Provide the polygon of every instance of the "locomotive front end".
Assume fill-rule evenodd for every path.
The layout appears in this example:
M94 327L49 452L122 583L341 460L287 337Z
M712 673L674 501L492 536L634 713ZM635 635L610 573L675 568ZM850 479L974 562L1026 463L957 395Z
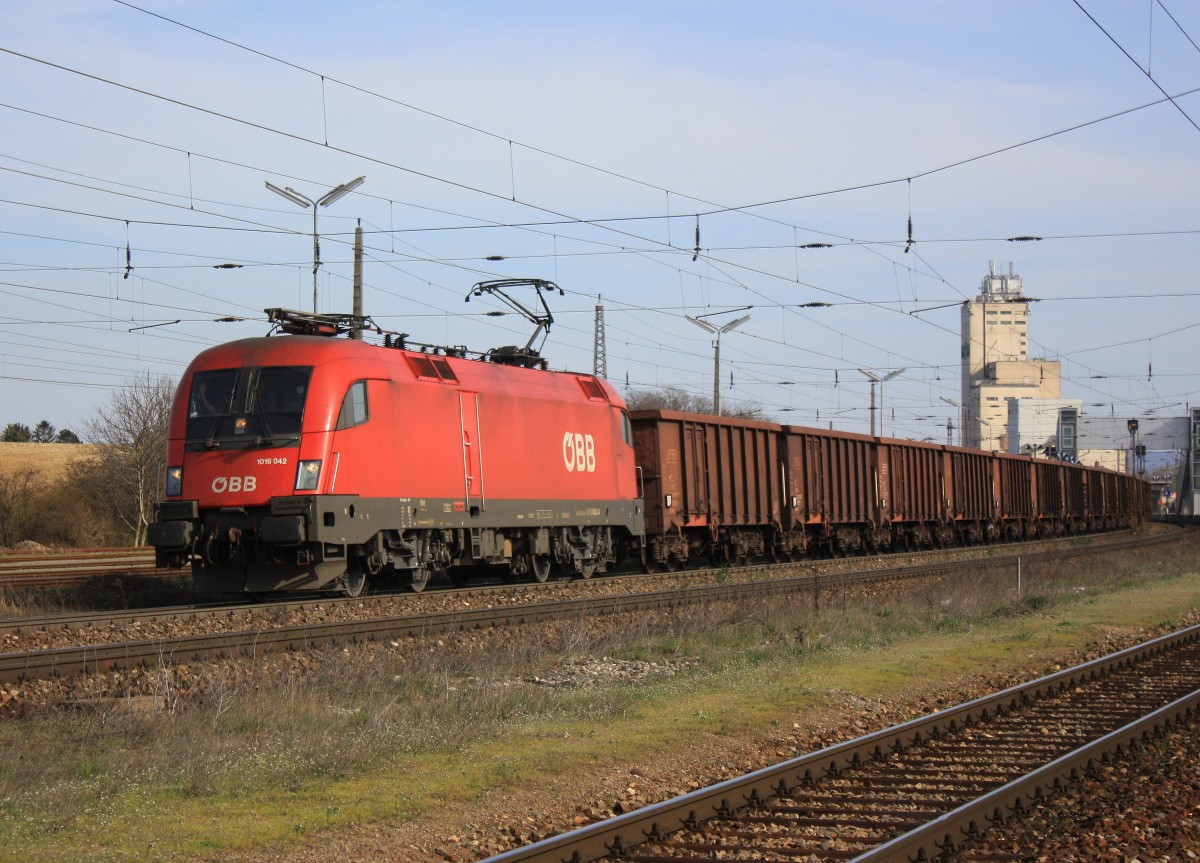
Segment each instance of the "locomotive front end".
M313 404L323 401L313 394L314 366L248 347L241 353L199 359L183 380L172 411L165 495L148 533L159 566L179 567L191 564L197 590L208 593L269 593L288 590L348 590L344 546L324 543L313 526L335 523L341 502L334 496L319 496L322 480L328 469L328 427ZM236 357L242 364L228 365Z

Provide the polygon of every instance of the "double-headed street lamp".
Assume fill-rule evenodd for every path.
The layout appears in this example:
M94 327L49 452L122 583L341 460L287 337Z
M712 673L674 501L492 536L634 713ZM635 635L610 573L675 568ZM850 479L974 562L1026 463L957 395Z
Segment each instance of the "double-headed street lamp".
M859 367L860 372L870 380L870 436L875 437L875 384L880 383L880 405L882 411L883 403L883 383L894 378L904 372L907 368L902 368L881 376L874 372ZM881 417L880 428L880 436L883 436L883 426Z
M734 329L743 324L750 319L751 315L745 315L719 327L701 319L699 319L708 315L699 317L685 316L687 320L715 335L714 352L714 373L713 410L716 415L721 416L720 395L720 339L721 335Z
M315 314L318 310L317 294L318 290L318 279L317 275L320 264L319 238L317 228L317 206L327 207L342 197L360 186L365 180L365 175L342 184L328 191L316 200L311 199L290 187L281 188L267 181L265 187L302 208L313 207L313 310Z

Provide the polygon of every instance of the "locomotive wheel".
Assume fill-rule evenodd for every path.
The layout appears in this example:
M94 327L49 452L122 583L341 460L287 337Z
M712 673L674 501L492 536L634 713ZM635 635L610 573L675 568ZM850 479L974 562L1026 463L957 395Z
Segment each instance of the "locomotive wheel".
M416 567L411 570L411 581L409 586L412 592L417 593L423 592L430 580L430 570L426 567Z
M363 591L366 580L366 575L364 571L353 568L333 584L334 589L325 590L321 592L327 596L344 596L352 598L360 595Z
M551 560L549 556L530 553L527 560L527 567L535 582L540 583L546 582L551 572Z

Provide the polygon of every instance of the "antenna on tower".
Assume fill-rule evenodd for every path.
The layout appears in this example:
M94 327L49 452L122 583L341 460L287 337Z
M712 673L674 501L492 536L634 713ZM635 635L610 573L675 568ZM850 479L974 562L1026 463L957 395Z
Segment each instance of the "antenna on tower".
M598 377L607 378L606 344L605 339L604 307L600 303L602 298L598 295L595 310L594 339L594 362L593 373Z

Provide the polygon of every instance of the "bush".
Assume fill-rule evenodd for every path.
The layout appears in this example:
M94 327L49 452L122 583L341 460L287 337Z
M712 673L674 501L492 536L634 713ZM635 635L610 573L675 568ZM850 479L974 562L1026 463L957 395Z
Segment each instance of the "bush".
M24 468L13 472L0 474L0 546L11 547L24 540L35 538L40 518L40 501L43 494L42 472L33 468Z

